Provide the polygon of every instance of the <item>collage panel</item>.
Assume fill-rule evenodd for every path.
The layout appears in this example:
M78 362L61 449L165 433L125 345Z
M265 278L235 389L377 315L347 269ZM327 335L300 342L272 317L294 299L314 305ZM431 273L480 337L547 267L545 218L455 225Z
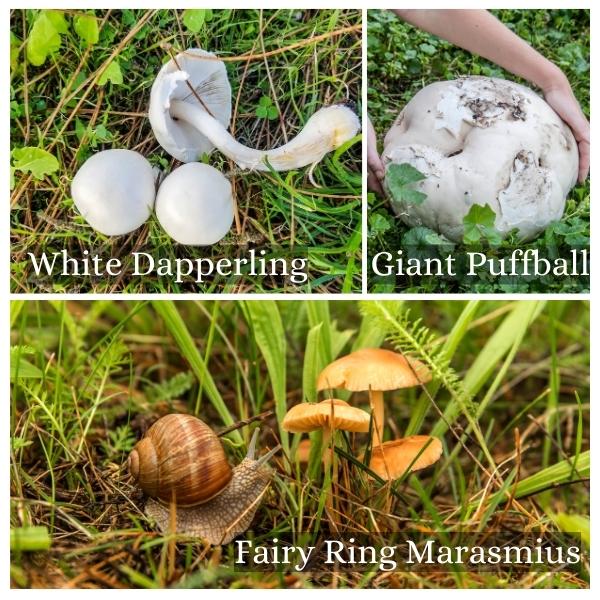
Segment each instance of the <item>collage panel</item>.
M434 300L388 301L360 300L106 300L14 301L11 306L10 507L13 588L264 588L268 589L587 588L590 582L590 388L589 305L586 301Z
M362 10L329 10L191 9L53 10L14 9L10 21L11 66L11 291L15 293L336 293L361 291L362 153L360 126L362 72Z
M407 10L368 10L368 145L369 195L367 288L372 293L589 293L590 185L588 177L590 141L590 11L585 9Z

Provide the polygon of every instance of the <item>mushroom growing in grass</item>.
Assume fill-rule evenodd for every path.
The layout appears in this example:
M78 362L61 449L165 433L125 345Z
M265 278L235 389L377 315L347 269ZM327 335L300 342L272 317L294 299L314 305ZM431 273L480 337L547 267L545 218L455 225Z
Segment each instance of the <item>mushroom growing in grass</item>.
M319 162L325 155L354 137L360 129L360 121L355 112L343 103L322 108L312 115L297 136L282 146L269 150L259 150L247 147L237 142L227 130L231 114L231 91L224 64L212 54L199 49L190 49L181 53L162 67L152 87L149 111L149 118L155 135L162 147L174 157L184 162L195 161L215 147L243 169L267 171L271 168L277 171L291 170Z
M318 392L327 389L344 389L355 392L360 391L368 391L370 403L373 414L377 446L383 442L384 418L384 406L383 391L412 387L431 381L431 374L427 366L417 360L392 351L378 348L364 348L338 359L327 366L320 374L317 381Z
M282 422L282 428L286 431L293 433L307 433L321 429L323 433L322 448L322 461L326 469L330 468L335 456L329 449L330 443L335 430L343 430L351 432L368 432L370 423L370 417L368 413L360 409L351 406L345 401L338 399L329 399L318 403L304 403L293 406L286 414ZM331 496L331 490L327 490L326 502L328 507L332 507ZM334 480L337 473L334 468L333 472Z
M71 186L71 194L75 205L86 221L96 230L104 235L113 236L126 234L140 227L149 217L154 207L156 194L155 177L152 166L143 156L134 151L123 149L112 149L95 154L85 161L74 177Z
M434 437L425 435L415 435L387 442L373 448L369 465L370 469L382 479L387 480L394 480L400 478L408 471L412 472L426 468L438 461L442 453L442 445L440 440Z
M189 163L179 167L166 177L159 188L156 201L156 213L158 220L167 233L180 244L204 246L216 243L224 237L230 229L234 216L232 188L229 180L216 169L203 163Z

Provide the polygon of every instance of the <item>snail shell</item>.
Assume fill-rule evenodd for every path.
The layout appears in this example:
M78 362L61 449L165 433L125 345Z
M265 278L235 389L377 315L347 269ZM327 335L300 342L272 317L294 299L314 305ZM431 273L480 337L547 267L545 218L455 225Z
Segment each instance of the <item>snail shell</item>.
M173 500L179 506L191 506L205 503L223 491L232 478L232 470L227 461L221 442L211 428L199 419L190 415L172 414L161 418L151 426L142 440L136 444L129 457L129 470L144 492L151 497L167 503Z
M226 544L249 527L272 478L273 472L266 463L281 446L275 447L259 459L254 457L258 432L257 428L249 445L247 457L232 470L228 464L220 441L210 427L200 420L189 415L173 414L161 418L151 426L146 435L133 449L128 460L129 470L145 493L150 497L145 508L146 515L154 520L160 530L166 533L172 531L192 537L201 537L213 545Z

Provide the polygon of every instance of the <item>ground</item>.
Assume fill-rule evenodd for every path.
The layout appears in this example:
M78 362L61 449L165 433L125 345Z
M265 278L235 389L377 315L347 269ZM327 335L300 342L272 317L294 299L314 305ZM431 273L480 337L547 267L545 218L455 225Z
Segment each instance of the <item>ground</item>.
M12 290L16 292L174 292L349 291L360 289L361 193L361 165L360 136L330 155L312 171L312 184L308 168L286 173L244 173L217 152L202 158L231 178L237 203L236 221L229 235L211 248L180 246L168 237L153 216L143 227L126 236L107 237L93 231L76 211L70 196L70 183L77 170L92 153L108 148L130 148L142 153L153 164L167 173L178 165L155 141L146 115L152 82L171 51L200 46L224 57L233 91L234 111L230 129L241 143L264 149L272 148L293 137L316 110L327 104L349 101L359 104L361 89L361 11L316 11L200 10L188 11L160 10L95 11L97 27L91 26L88 14L73 10L57 11L14 10L11 14L11 149L14 180L11 199L12 263ZM215 277L200 284L188 281L179 284L168 278L120 276L114 277L36 277L29 256L68 250L69 256L81 258L86 249L101 256L122 258L129 268L131 251L148 251L157 259L246 256L251 248L267 250L266 257L308 257L309 284L300 285L282 277Z
M520 534L578 532L586 553L589 545L589 304L577 301L427 301L385 302L313 301L309 302L105 301L13 302L11 317L11 476L12 584L16 587L358 587L381 588L588 587L589 562L549 570L459 571L326 571L266 573L237 571L232 567L233 545L211 547L200 541L159 534L143 513L146 498L127 471L127 458L134 444L158 417L173 412L197 414L219 434L231 466L241 463L253 428L260 426L258 455L281 443L282 449L269 461L274 475L246 536L262 544L274 537L297 542L305 531L311 540L336 530L342 536L369 531L369 543L389 543L398 537L442 531L452 539L465 531L472 541L485 541L492 530ZM443 457L434 465L390 484L369 477L362 456L372 445L370 434L334 435L336 478L320 465L320 434L311 434L314 449L308 466L295 461L297 445L304 436L287 434L280 426L285 411L299 402L317 400L316 376L328 362L357 348L382 346L400 351L427 364L433 379L427 386L385 393L386 440L417 434L434 436L442 441ZM369 410L366 393L335 392L354 406Z
M480 57L459 49L444 41L421 31L401 21L390 11L373 10L368 12L368 112L377 131L380 142L403 106L424 86L435 81L470 75L498 77L524 82ZM589 179L585 184L576 186L570 193L563 218L551 226L536 240L521 244L511 235L499 246L483 236L483 244L454 245L426 228L407 228L394 216L387 200L369 193L368 248L370 258L379 252L408 248L413 256L424 258L444 257L450 252L459 257L467 250L484 250L491 257L504 257L516 247L524 249L538 249L545 257L570 256L570 251L589 247ZM585 113L589 117L590 78L589 73L589 12L584 10L499 10L493 12L505 24L564 71ZM494 278L487 276L467 277L461 267L456 277L379 277L369 271L369 289L374 292L408 291L431 292L521 292L586 292L589 287L589 277L510 277Z

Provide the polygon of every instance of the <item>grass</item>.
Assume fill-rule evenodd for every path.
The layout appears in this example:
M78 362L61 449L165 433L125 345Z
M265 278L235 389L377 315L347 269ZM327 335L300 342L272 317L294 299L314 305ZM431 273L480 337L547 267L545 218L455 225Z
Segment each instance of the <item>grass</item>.
M490 62L404 23L389 11L369 10L368 35L368 109L370 117L381 141L402 108L421 88L433 82L469 75L506 78L530 85ZM564 71L585 113L589 117L590 74L589 67L590 32L588 10L502 10L492 11L501 21ZM375 292L470 292L515 293L586 292L589 288L589 277L516 277L466 276L459 264L456 277L381 277L368 270L369 289ZM369 194L368 253L370 258L379 252L405 249L405 257L434 258L445 257L449 250L458 258L467 250L482 250L461 243L455 245L421 228L407 228L393 213L386 199ZM483 241L488 256L499 258L507 255L515 248L538 249L543 257L569 256L572 249L589 248L590 181L571 190L561 222L552 225L537 240L520 244L515 236L510 236L498 247Z
M107 237L93 231L76 211L70 196L70 181L87 157L102 149L123 148L138 150L163 171L169 172L179 164L159 147L153 135L146 115L152 82L168 54L164 46L180 49L200 46L230 60L226 64L233 91L234 106L231 130L242 143L261 148L272 148L293 137L316 110L325 105L348 100L359 102L361 86L361 11L352 10L236 10L192 11L195 20L176 10L129 10L93 11L100 33L94 44L83 40L77 29L84 12L70 10L50 12L56 18L64 17L64 32L59 37L59 46L37 67L26 52L41 11L15 10L11 12L11 145L14 182L11 201L12 261L12 291L17 292L350 292L360 288L361 194L361 152L360 135L338 151L327 156L312 172L317 188L309 180L307 169L285 173L244 173L215 151L207 160L231 179L237 204L238 222L221 242L209 248L179 246L164 233L154 216L141 228L126 236ZM201 283L131 275L131 251L146 251L158 259L247 256L250 249L266 249L266 258L299 256L308 259L308 284L292 283L285 277L214 277ZM60 252L65 248L71 257L82 258L85 249L104 258L122 258L125 274L115 277L35 276L28 254ZM38 179L19 167L20 148L39 149L48 153ZM118 64L119 76L99 86L108 65Z
M447 571L332 571L261 573L233 570L233 546L209 547L199 541L158 534L143 515L144 497L125 470L126 458L134 443L158 416L171 412L195 413L220 432L231 464L240 462L253 427L259 422L261 453L281 442L283 448L271 462L275 476L247 535L260 542L276 537L294 541L331 531L369 534L369 542L388 542L413 532L437 531L451 541L466 533L479 542L498 530L533 536L540 532L578 531L589 540L589 304L578 301L407 301L403 302L131 301L13 302L11 314L11 532L22 550L12 552L11 573L13 587L84 587L359 588L586 588L589 584L589 562L547 570ZM297 402L316 400L315 377L329 361L354 349L382 345L408 353L428 365L434 377L428 387L386 393L386 440L417 433L437 435L443 442L443 458L434 466L389 485L369 479L360 455L370 446L369 433L335 437L336 471L323 473L319 458L319 436L313 433L314 453L307 467L296 463L295 452L302 435L288 435L279 428L282 414ZM367 408L366 394L353 394L351 403ZM327 489L332 489L333 504L326 503Z

